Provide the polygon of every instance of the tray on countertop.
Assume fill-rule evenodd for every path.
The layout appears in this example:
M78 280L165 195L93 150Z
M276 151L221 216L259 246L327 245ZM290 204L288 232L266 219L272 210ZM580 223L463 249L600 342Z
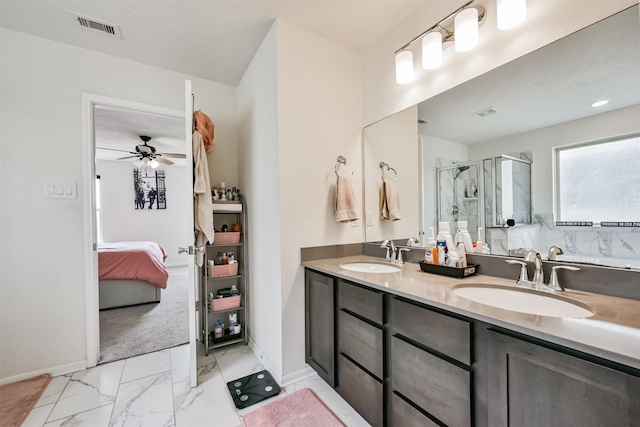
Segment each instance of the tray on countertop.
M465 267L457 268L459 267L454 267L430 264L420 261L419 263L422 271L429 273L441 275L451 277L458 278L462 278L471 276L477 273L479 265L474 264L470 264Z

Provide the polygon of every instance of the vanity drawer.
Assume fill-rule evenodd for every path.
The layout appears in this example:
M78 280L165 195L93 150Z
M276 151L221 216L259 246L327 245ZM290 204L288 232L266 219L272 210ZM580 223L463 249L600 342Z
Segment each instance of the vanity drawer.
M438 427L438 425L409 404L395 393L392 392L390 418L389 423L390 427Z
M373 374L379 379L383 379L383 331L343 311L339 311L338 320L338 344L339 352L345 354Z
M344 308L365 318L381 325L383 324L383 295L382 293L351 284L342 280L338 280L338 304L339 308Z
M373 426L383 426L383 385L378 381L340 354L338 357L338 386L336 390L363 418Z
M472 323L459 319L443 314L409 303L393 298L391 304L391 322L393 331L467 365L471 365L471 333Z
M448 426L471 426L471 373L464 369L403 341L396 337L392 337L392 358L391 362L392 376L392 388L401 394Z

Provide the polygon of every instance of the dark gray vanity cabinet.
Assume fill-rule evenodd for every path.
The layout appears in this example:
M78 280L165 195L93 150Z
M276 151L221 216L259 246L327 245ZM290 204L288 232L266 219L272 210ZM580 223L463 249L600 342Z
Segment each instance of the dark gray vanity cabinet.
M332 387L335 387L335 363L336 359L335 346L336 335L334 330L335 320L335 305L334 278L306 269L305 274L305 330L306 334L305 343L305 360L319 375L325 381Z
M337 382L336 391L373 426L384 426L384 358L383 293L368 289L337 279L337 302L338 312L337 323L338 341Z
M489 372L488 408L489 426L564 426L568 427L611 426L640 426L640 377L578 357L497 332L490 331L489 336L488 362Z
M390 364L392 389L395 398L391 402L392 425L403 425L394 423L401 410L395 406L405 407L410 402L423 417L421 425L437 421L448 426L472 426L472 403L473 397L471 359L471 322L445 314L396 298L391 298L390 322L391 328L391 353Z

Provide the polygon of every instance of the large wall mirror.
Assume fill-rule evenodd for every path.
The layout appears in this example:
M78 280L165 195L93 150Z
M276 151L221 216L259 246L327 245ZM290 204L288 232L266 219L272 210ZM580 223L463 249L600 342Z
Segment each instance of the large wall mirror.
M636 5L575 33L399 113L366 127L363 133L366 242L393 239L402 244L414 237L423 245L430 227L437 227L438 221L448 221L454 233L457 221L465 221L474 240L480 238L489 244L493 255L512 255L523 249L537 249L544 257L551 246L558 246L565 252L557 259L625 267L640 264L640 156L636 157L640 146L640 13ZM602 174L583 167L583 177L572 186L573 212L582 212L581 201L594 192L611 193L597 187L601 182L613 189L628 188L616 196L637 218L624 217L619 224L600 226L599 221L618 221L611 218L597 218L591 226L586 212L584 220L559 223L557 193L559 148L622 138L627 138L628 154ZM391 188L400 202L400 220L386 219L380 211L386 181L393 181ZM598 100L609 100L608 104L598 107L591 106ZM381 162L388 164L394 171L380 166ZM507 226L507 220L513 220L516 226ZM587 144L583 151L591 152Z

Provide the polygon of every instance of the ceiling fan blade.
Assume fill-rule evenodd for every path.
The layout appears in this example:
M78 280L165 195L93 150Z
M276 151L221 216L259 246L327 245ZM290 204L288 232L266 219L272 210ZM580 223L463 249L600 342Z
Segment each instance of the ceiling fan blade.
M115 159L117 160L121 160L134 158L141 157L138 155L134 155L130 156L127 156Z
M185 154L175 153L157 153L156 155L165 157L170 158L186 158L186 156Z
M162 163L168 165L172 165L175 163L169 160L163 158L159 156L154 158L154 159L160 163Z
M96 149L106 150L113 151L124 152L134 154L136 154L128 150L123 150L111 148L104 147L100 147L96 146Z

